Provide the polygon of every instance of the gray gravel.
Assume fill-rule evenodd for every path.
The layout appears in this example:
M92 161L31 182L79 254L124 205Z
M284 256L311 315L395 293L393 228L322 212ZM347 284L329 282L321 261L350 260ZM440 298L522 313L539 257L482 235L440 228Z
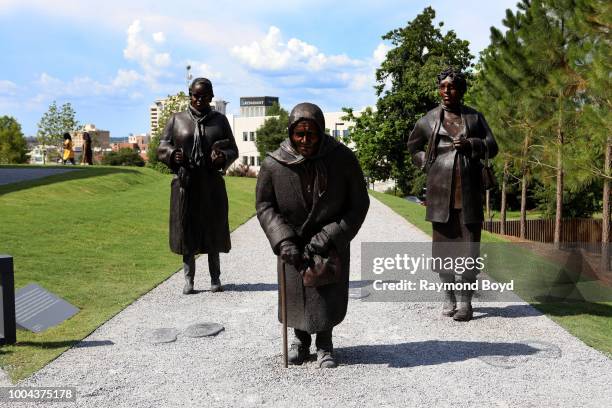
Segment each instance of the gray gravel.
M524 303L476 303L475 320L466 324L441 316L439 303L377 303L351 298L346 320L334 330L336 353L341 365L337 369L321 370L312 361L300 367L282 368L280 326L276 319L275 260L256 219L252 219L232 234L233 251L221 258L225 293L208 292L205 256L197 261L196 288L204 291L192 296L181 296L183 284L181 273L176 274L113 318L80 343L21 384L41 386L77 386L77 403L62 406L97 407L238 407L261 406L329 407L462 406L486 407L545 406L608 406L612 400L612 361L572 336L559 326ZM362 230L352 245L352 280L359 281L360 241L428 241L428 237L373 198L371 208ZM192 338L181 335L187 327L198 322L218 322L226 328L215 337ZM176 328L180 333L175 343L151 344L146 336L158 328Z
M0 168L0 185L2 185L24 181L42 178L71 171L78 170L78 168L72 168L63 166L52 168L47 167L35 168Z

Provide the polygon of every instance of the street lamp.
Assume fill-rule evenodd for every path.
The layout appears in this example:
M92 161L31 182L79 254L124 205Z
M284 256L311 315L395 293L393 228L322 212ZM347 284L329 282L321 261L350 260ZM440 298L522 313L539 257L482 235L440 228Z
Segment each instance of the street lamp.
M190 82L192 78L192 76L190 72L191 68L191 65L187 65L186 68L186 82L187 90L189 90Z
M335 123L334 137L337 138L338 138L338 128L337 130L338 125L342 126L345 124L341 122L339 123Z

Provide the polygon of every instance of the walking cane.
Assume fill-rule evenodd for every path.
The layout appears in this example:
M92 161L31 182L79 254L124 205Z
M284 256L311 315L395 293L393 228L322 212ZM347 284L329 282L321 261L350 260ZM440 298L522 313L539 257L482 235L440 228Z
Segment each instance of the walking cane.
M288 369L288 358L287 335L287 318L286 295L286 288L285 267L285 263L281 260L280 290L281 310L282 323L283 345L283 359L284 367Z

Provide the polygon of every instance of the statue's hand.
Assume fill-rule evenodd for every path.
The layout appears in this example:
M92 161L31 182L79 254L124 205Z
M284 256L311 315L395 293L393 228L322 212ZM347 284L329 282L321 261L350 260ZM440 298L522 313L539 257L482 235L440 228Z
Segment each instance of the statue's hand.
M462 153L467 154L471 151L471 146L470 142L466 139L464 138L460 138L462 139L454 140L453 143L454 146L457 151Z
M214 166L218 168L222 168L225 163L225 156L223 152L215 150L214 149L211 153L211 159Z
M174 163L175 163L179 165L183 163L184 158L183 153L181 149L177 149L174 153L173 158Z
M297 245L290 240L286 240L281 242L280 247L280 256L283 261L296 267L299 267L302 261L302 255Z
M325 231L321 231L313 236L310 241L305 248L305 252L311 254L315 254L319 255L323 257L327 257L330 248L332 244L327 233Z

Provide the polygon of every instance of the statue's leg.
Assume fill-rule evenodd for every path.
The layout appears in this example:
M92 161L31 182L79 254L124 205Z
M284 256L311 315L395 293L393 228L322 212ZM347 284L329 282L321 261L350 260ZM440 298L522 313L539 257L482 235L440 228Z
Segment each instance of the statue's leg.
M320 368L333 368L337 367L337 363L333 355L332 328L326 331L318 332L316 337L317 357L317 362Z
M220 268L220 261L219 252L213 253L208 253L208 261L209 271L211 279L211 292L218 292L222 291L222 288L220 278L221 271Z
M188 254L183 254L183 268L185 280L185 285L183 289L183 294L190 294L194 293L194 287L195 265L195 255L192 253Z
M457 303L454 289L444 289L444 300L442 314L449 317L454 315L456 311ZM455 275L452 273L446 273L440 272L439 274L441 282L444 283L455 284Z
M288 362L293 365L301 365L308 357L310 353L311 336L308 332L297 329L294 329L294 339L293 339L288 352Z
M469 289L461 289L459 292L459 301L457 311L452 318L457 321L468 321L472 319L473 315L472 305L471 303L473 295L473 290ZM464 274L458 279L459 283L464 284L473 284L476 280L475 276L470 276L470 274Z

